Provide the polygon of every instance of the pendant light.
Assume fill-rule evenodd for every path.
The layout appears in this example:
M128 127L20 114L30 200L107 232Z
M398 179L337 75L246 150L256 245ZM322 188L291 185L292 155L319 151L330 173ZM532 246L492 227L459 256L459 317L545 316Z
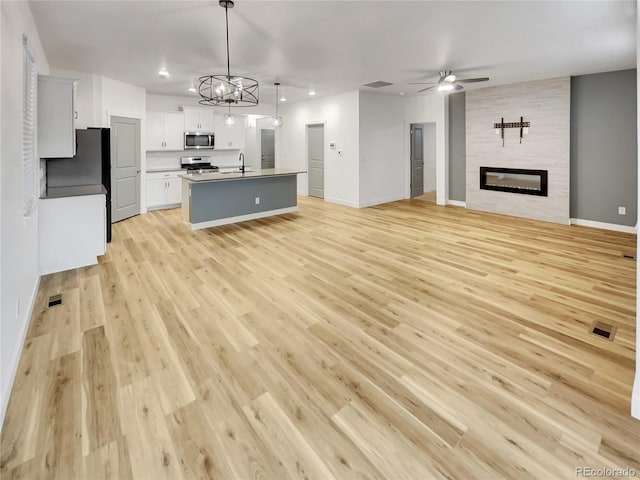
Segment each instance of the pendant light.
M236 122L236 118L235 114L232 114L230 110L230 104L228 108L228 113L224 113L224 125L230 127L230 126L234 126Z
M276 87L276 96L275 115L272 120L272 125L275 129L282 126L282 119L283 118L278 115L279 93L279 87L280 83L278 82L273 83Z
M198 90L201 97L200 104L215 106L229 106L229 113L225 115L225 125L227 116L230 115L230 107L253 106L258 105L259 87L258 82L251 78L232 75L230 71L229 40L228 10L234 7L234 2L231 0L219 0L219 5L225 9L226 31L227 67L227 73L222 75L207 75L199 77L200 82Z

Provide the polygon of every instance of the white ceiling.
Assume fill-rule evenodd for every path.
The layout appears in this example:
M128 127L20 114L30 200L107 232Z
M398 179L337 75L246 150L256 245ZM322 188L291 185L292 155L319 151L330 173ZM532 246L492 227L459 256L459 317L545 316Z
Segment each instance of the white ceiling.
M440 1L238 1L229 13L231 73L256 78L260 83L261 102L273 102L273 81L281 81L285 95L292 101L307 98L308 88L314 88L320 96L357 89L369 81L384 80L395 84L376 90L381 93L413 95L421 88L408 82L435 80L440 69L451 68L462 77L490 76L491 82L469 85L467 89L520 81L634 68L636 64L636 1L496 1ZM226 73L224 11L216 0L203 2L179 1L30 1L31 8L51 67L100 74L147 88L149 93L188 95L187 89L199 75ZM162 80L156 72L165 66L172 76Z

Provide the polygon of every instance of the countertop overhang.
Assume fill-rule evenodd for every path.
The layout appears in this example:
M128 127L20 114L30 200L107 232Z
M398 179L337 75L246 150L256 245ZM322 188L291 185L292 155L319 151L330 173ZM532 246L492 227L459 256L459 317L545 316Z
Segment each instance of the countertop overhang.
M252 171L246 172L221 173L217 172L198 174L184 174L179 176L193 183L212 182L235 180L277 176L285 176L294 175L302 173L306 173L306 171L295 170L291 169L276 168L274 169L252 169Z
M92 195L107 194L107 190L103 185L99 184L100 185L83 185L77 186L55 187L47 188L40 198L43 199L47 199L71 197Z

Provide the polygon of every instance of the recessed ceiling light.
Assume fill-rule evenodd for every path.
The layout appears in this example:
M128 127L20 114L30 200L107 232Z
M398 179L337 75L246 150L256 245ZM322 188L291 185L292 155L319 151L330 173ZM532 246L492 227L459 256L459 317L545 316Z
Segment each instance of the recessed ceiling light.
M313 90L310 90L308 93L309 96L315 96L316 94L317 93Z
M165 77L165 78L170 76L169 72L164 68L162 68L158 73L161 77Z
M404 96L404 92L400 92L399 94L400 96Z
M282 96L280 99L281 102L285 102L287 101L286 97Z
M196 92L196 88L192 86L187 90L190 92L194 93Z

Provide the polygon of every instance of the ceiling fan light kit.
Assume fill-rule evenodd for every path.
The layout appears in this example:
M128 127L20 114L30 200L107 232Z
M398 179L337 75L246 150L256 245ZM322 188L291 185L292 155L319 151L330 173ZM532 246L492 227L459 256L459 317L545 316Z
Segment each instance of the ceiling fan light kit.
M257 106L259 101L259 85L256 80L248 77L232 75L230 71L229 40L228 9L233 8L235 3L231 0L220 0L219 5L225 9L226 31L227 67L227 73L219 75L207 75L199 77L200 82L198 92L201 97L200 104L215 106L244 107Z
M458 79L456 75L450 70L443 70L439 72L439 78L437 83L427 82L415 82L410 84L415 85L433 85L422 89L416 93L420 93L431 89L436 88L438 92L449 93L455 91L459 91L465 88L461 85L464 83L474 83L488 81L490 77L482 77L466 79Z

